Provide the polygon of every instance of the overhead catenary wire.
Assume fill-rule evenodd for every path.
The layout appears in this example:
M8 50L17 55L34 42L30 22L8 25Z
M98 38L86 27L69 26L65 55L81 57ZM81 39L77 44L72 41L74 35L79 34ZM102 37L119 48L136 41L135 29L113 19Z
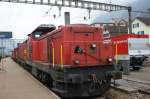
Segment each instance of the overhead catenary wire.
M150 14L150 11L138 11L134 10L130 12L135 13L139 13Z

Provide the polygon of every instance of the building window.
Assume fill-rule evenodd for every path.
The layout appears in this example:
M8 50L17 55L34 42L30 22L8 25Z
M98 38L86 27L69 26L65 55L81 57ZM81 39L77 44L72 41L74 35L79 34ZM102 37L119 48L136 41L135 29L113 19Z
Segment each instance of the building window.
M141 31L141 34L144 34L144 31Z
M135 24L138 26L136 27L139 27L139 23Z
M135 28L139 27L139 23L135 23L137 24L133 24L133 28Z
M139 31L138 34L144 34L144 31Z
M134 25L133 23L133 29L134 27L135 23Z

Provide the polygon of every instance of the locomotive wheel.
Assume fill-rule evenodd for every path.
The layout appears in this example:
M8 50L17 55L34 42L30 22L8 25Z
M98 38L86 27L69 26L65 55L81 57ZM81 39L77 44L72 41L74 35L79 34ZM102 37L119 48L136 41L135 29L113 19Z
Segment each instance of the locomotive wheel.
M46 73L42 73L42 82L46 85L51 88L52 87L52 83L53 81L50 75Z
M41 81L42 81L42 72L38 70L37 78Z

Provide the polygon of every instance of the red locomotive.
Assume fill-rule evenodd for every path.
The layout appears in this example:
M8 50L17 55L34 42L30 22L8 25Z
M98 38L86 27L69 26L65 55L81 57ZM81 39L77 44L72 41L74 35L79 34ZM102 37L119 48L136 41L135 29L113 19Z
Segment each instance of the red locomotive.
M18 48L15 48L12 52L12 56L11 56L13 60L15 60L16 61L18 57Z
M73 24L71 25L61 26L57 29L52 25L42 25L40 26L30 34L28 40L21 44L20 43L18 48L20 52L18 51L20 58L17 60L22 63L22 61L27 64L29 64L25 66L30 66L33 74L35 76L42 81L50 85L52 89L60 95L64 97L71 97L88 96L92 96L101 95L109 89L112 78L119 79L121 78L121 72L117 71L114 71L113 62L112 47L110 43L103 42L103 29L99 27L94 27L89 25L83 24Z
M18 59L21 61L23 62L21 63L25 63L27 59L27 41L22 42L24 43L18 43Z
M145 60L150 54L149 37L148 35L144 34L123 34L125 35L120 35L111 37L111 39L113 43L113 54L115 58L117 61L117 63L119 67L119 69L122 69L123 68L122 65L123 64L129 65L132 70L140 70L138 69L142 68L143 63Z

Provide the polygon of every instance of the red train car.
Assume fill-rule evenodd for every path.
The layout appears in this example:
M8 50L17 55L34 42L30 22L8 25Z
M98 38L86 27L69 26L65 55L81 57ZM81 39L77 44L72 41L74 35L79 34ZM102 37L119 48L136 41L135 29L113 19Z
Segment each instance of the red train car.
M40 50L39 52L39 45L38 47L39 43L38 41L34 41L34 39L30 37L31 35L30 34L28 35L29 37L27 41L29 54L28 57L29 55L28 59L31 61L34 61L39 60L40 56L39 55ZM37 52L38 52L38 53L37 54Z
M102 36L97 34L100 32L102 33L104 31L100 28L89 28L91 27L87 25L86 29L85 26L86 25L71 25L59 29L40 37L41 36L37 36L40 38L34 38L36 37L32 35L42 35L44 34L42 32L39 34L39 30L36 34L35 32L28 37L31 39L32 39L32 60L37 61L39 61L48 62L48 53L49 51L50 59L49 61L52 64L56 64L60 65L62 64L67 67L70 66L72 67L73 66L77 67L82 66L86 66L104 65L109 63L108 61L112 59L112 54L110 54L112 51L110 44L103 43L102 40ZM80 54L78 54L77 50L81 50ZM52 56L54 53L54 60L52 59L53 57ZM69 32L68 29L68 28L71 28ZM50 50L54 49L54 51L53 52ZM78 63L78 65L77 65L74 63Z
M148 35L140 34L141 35L137 34L123 34L125 35L120 35L112 37L111 38L111 39L113 43L113 54L116 60L119 61L116 63L120 65L119 69L120 68L122 68L121 66L125 61L129 61L127 62L128 64L131 68L132 69L136 70L140 69L144 61L150 53L149 44L149 40Z
M94 27L89 25L81 24L72 24L74 25L70 25L62 26L57 29L56 30L54 26L41 26L39 27L30 34L28 35L29 37L27 41L28 55L29 57L27 62L26 63L32 67L32 73L38 78L42 81L46 81L46 83L52 87L52 89L63 97L69 97L92 96L101 95L105 92L110 88L111 80L112 78L116 78L116 79L121 77L121 72L117 71L114 71L113 62L112 47L110 42L103 42L103 29L99 27Z
M14 48L14 50L12 52L12 59L16 61L18 58L18 48Z
M19 43L18 46L18 59L21 61L26 61L28 56L27 49L27 41L22 42L24 43Z
M39 60L43 62L48 62L48 50L47 43L47 39L40 39L39 42L39 53L38 51L39 55Z
M15 51L13 49L11 57L13 59L15 59Z
M87 25L68 25L70 26L61 27L61 28L50 33L49 33L47 37L43 37L43 39L49 39L49 50L53 49L54 48L54 64L62 65L63 63L63 67L83 67L100 65L104 65L109 64L108 60L113 58L112 57L110 53L109 56L107 53L111 52L113 50L109 48L108 47L110 47L109 45L103 44L101 35L97 35L100 33L102 33L102 29L101 28L97 28L91 27ZM52 58L52 54L53 54L51 50L50 55L51 55L50 58L51 60ZM50 63L53 63L52 59ZM107 49L105 48L107 47L109 49ZM108 51L105 51L106 50ZM111 62L110 63L111 65Z
M55 27L50 25L50 29L49 26L41 25L41 26L34 30L32 33L28 35L29 37L27 41L28 45L29 55L29 60L32 61L37 61L48 62L48 52L47 41L48 43L47 39L42 39L41 36L42 38L44 34L45 35L49 32L55 29Z

